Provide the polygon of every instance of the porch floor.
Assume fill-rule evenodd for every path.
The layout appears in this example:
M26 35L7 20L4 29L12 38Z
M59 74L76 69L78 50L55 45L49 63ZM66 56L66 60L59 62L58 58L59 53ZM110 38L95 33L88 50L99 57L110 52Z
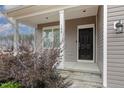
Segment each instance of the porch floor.
M59 70L62 76L64 77L68 76L68 80L67 78L68 81L72 81L73 84L69 87L72 88L98 88L102 87L102 80L99 69L97 65L98 64L93 63L89 63L73 62L65 62L64 65L64 69L61 69Z
M100 72L98 67L96 63L90 63L76 62L64 62L64 70L78 71L82 72L86 72L91 73L100 74Z

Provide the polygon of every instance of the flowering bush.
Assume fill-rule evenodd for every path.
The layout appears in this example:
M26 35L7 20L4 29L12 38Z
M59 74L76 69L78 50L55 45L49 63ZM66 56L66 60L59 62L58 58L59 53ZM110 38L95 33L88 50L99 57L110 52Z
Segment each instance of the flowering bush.
M60 54L60 49L56 49L54 48L52 49L48 49L43 51L39 53L40 52L33 53L27 50L24 52L15 56L14 55L10 53L10 54L0 56L0 81L6 81L4 82L11 80L15 82L16 82L20 83L23 87L34 88L46 88L44 87L51 88L55 88L57 87L62 88L67 87L71 85L71 83L67 81L68 82L65 82L66 76L64 79L59 73L56 69L58 63L59 65L60 61L59 59L61 59Z

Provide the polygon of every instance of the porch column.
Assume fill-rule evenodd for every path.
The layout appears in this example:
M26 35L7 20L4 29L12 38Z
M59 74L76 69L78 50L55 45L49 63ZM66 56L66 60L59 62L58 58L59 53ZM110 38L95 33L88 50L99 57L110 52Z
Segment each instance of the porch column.
M34 34L34 54L36 51L36 36L37 26L35 26L33 36Z
M16 56L18 53L18 49L19 37L19 30L18 26L19 28L17 20L15 20L12 18L10 18L10 21L13 27L14 33L14 55Z
M19 45L18 47L19 43L19 26L17 21L15 19L15 27L14 40L14 55L17 55L18 53L18 49Z
M60 52L61 60L60 68L64 68L65 54L65 48L64 50L65 46L65 23L64 14L64 10L60 10L62 11L59 11L60 23L60 49L62 50L61 54Z

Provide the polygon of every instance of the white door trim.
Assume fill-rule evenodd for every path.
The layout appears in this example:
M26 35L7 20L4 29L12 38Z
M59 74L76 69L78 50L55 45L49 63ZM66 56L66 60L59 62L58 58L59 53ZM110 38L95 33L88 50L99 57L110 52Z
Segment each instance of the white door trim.
M81 25L77 26L77 62L85 62L88 63L86 62L94 63L95 59L95 25L93 24L88 24L86 25ZM91 60L79 60L79 50L78 52L79 44L79 29L81 29L82 28L93 28L93 60L89 61Z

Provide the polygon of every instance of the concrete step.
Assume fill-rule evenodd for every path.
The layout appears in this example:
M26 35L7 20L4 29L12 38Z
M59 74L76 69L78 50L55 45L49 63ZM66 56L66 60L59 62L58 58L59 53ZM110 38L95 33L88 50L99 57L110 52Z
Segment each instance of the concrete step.
M102 88L102 84L93 82L89 82L83 81L83 82L76 80L78 81L74 80L76 81L73 81L73 84L69 87L72 88Z
M63 67L65 68L60 70L70 71L77 72L87 73L100 74L100 71L98 70L94 70L94 71L91 69L85 69L81 70L80 68L73 68L75 69L71 68L69 68Z
M68 76L68 80L72 81L73 83L72 87L77 87L75 86L80 87L102 87L102 80L100 76L100 74L96 73L98 74L92 73L88 73L73 71L71 71L59 70L62 76L64 77Z
M75 71L82 72L91 73L100 74L100 71L97 64L95 63L90 63L76 62L64 62L64 66L63 70L71 71Z

